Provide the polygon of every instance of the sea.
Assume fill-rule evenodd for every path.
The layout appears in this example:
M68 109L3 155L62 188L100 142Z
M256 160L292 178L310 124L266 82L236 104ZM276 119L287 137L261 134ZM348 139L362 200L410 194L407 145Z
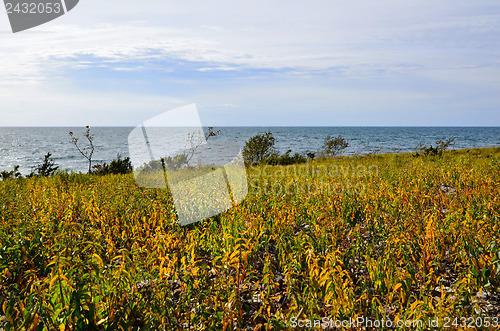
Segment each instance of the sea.
M215 127L214 130L220 130L220 134L213 139L230 141L241 146L252 136L270 131L275 138L277 150L283 153L289 150L299 153L315 152L321 148L326 137L340 135L350 144L344 151L344 155L365 154L377 151L381 153L399 153L416 151L419 145L435 145L437 140L444 140L455 137L454 149L489 147L500 147L500 127ZM0 171L11 171L15 165L19 165L20 172L24 175L28 174L43 162L44 156L48 153L59 168L77 172L87 172L88 163L71 142L70 131L80 138L81 146L85 148L85 139L83 135L86 129L82 127L0 127ZM110 162L119 155L123 158L129 156L128 137L134 127L91 127L90 132L94 137L95 151L93 155L93 164Z

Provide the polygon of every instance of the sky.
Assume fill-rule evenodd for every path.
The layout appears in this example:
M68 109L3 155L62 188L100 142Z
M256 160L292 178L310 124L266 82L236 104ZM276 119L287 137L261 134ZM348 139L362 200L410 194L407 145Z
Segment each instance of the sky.
M175 1L165 0L82 0L75 8L60 18L29 30L13 34L5 11L0 11L0 126L135 126L152 117L180 106L196 103L203 126L500 126L500 2L496 0L389 0L357 0L351 1L325 0L252 0Z

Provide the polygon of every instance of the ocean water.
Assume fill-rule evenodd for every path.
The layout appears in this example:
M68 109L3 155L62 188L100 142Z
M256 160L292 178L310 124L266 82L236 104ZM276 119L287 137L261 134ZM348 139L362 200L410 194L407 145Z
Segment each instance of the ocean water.
M330 135L335 136L340 135L346 139L351 145L343 152L347 155L369 153L381 148L381 152L391 153L416 151L418 144L430 145L440 140L456 137L455 149L467 148L500 146L500 127L215 127L222 132L214 139L235 142L242 146L251 137L257 134L271 131L276 139L276 147L281 152L285 152L290 149L294 152L304 153L310 151L316 151L321 147L326 136ZM82 143L86 141L83 137L84 128L57 127L53 128L43 127L0 127L0 170L12 170L14 165L20 165L20 173L27 174L43 161L44 155L50 152L55 163L62 169L86 172L88 165L87 161L70 142L69 131L73 131ZM133 129L132 127L91 127L91 133L94 137L95 152L93 158L93 163L111 162L119 154L124 157L129 156L128 143L128 136Z

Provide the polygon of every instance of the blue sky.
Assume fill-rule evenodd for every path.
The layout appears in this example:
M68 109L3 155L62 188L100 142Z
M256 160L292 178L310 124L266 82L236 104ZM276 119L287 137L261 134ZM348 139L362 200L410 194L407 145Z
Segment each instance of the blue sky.
M497 0L413 1L295 1L156 1L82 0L78 6L63 17L28 31L12 34L5 11L0 12L0 106L1 126L111 126L120 125L135 126L153 116L186 104L197 103L203 125L241 125L272 126L276 125L379 126L500 126L500 4Z

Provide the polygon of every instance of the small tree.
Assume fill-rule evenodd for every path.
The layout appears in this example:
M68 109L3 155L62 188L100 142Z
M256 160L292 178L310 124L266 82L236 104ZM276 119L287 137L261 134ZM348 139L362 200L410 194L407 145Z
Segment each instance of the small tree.
M441 151L443 151L447 149L448 147L453 146L455 145L455 141L456 137L453 137L446 140L445 141L441 140L436 141L437 149Z
M340 134L339 136L335 138L329 135L325 138L324 143L322 148L325 155L330 156L336 156L342 154L342 151L349 146L349 144Z
M39 176L43 177L47 177L51 176L57 171L59 167L54 165L55 164L51 158L50 158L52 154L50 152L45 155L43 164L40 165L36 167L36 169L29 174L28 177Z
M166 168L171 170L175 170L179 169L185 165L188 165L188 161L187 156L186 154L181 154L177 155L173 156L175 157L168 156L168 157L164 159L165 166Z
M89 144L89 147L80 148L79 143L78 145L79 138L74 137L73 131L72 133L70 130L69 134L71 137L71 143L73 143L79 152L87 159L89 163L88 172L90 174L92 170L92 156L94 152L94 148L93 141L94 137L90 134L90 127L86 125L86 131L84 135L84 137L88 140Z
M245 144L243 151L243 157L246 163L252 165L260 163L269 158L279 156L275 148L275 139L270 131L266 133L262 134L258 134L249 139Z
M436 147L424 145L420 143L418 147L417 146L418 152L417 152L412 156L417 157L421 156L420 152L421 152L423 156L441 156L444 150L445 150L449 147L454 145L456 137L453 137L446 140L445 141L441 140L436 141Z
M3 180L12 179L16 179L21 177L21 173L18 171L20 166L18 165L16 165L12 171L4 171L0 172L0 176L2 179Z
M188 154L186 154L186 159L185 163L187 166L194 155L196 151L203 143L207 141L212 137L214 137L220 134L220 130L214 131L214 127L208 127L208 132L202 135L197 131L187 134L187 141L188 145L187 148ZM183 157L179 155L174 156L179 159L176 161L180 161L179 157Z
M215 132L213 127L208 127L208 131L205 135L205 140L208 141L209 139L209 138L217 136L220 134L220 130L216 130Z

